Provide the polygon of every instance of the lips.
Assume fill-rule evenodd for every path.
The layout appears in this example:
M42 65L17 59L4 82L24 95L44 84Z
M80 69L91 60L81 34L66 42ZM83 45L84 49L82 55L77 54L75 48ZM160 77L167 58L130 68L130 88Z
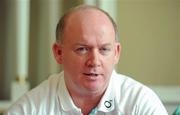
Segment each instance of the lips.
M84 73L84 75L89 76L95 76L95 77L101 74L93 73Z
M95 77L103 76L103 74L102 73L92 72L85 72L82 74L88 77L92 77L97 78Z

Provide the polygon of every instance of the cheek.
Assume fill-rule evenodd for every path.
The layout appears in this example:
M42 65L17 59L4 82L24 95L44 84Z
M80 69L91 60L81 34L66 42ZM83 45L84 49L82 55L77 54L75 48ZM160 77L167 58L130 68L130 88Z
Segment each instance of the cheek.
M81 68L82 68L83 64L83 60L80 58L76 56L72 53L70 54L64 54L63 57L63 66L68 69L72 69L70 70L74 71L72 70L76 71Z
M105 63L109 64L109 66L112 65L116 64L115 63L115 54L113 52L112 54L105 58L104 57Z
M109 60L104 63L104 68L105 66L106 71L110 72L113 68L114 67L114 63L113 60Z
M116 62L115 59L114 55L113 55L109 56L109 57L104 59L103 63L105 71L109 72L108 73L112 71L114 67Z

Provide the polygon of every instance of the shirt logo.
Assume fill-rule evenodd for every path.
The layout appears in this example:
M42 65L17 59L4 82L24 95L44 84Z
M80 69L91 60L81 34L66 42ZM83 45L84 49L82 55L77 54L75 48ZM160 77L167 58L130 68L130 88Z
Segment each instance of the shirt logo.
M112 100L108 100L110 101L106 101L105 100L104 105L106 108L110 108L112 105Z

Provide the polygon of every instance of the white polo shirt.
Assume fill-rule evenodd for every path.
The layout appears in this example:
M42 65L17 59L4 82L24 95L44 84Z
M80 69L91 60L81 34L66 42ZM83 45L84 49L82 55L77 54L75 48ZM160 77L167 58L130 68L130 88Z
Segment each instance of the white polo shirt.
M153 91L140 83L130 78L120 74L118 74L114 71L112 74L110 82L108 87L105 93L97 107L93 109L89 115L168 115L163 105L159 99ZM80 108L79 108L74 104L72 99L69 94L65 85L63 71L59 74L53 75L49 77L49 79L40 84L40 85L29 92L27 93L21 98L4 113L4 115L83 115Z

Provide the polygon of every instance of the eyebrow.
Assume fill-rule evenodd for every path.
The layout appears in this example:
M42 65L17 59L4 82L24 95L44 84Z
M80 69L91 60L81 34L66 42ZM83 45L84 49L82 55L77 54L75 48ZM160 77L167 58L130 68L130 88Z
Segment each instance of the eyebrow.
M76 46L84 46L89 47L90 45L82 43L77 43L73 45ZM112 44L110 43L106 43L104 44L99 45L101 46L112 46Z
M88 46L88 45L81 43L78 43L74 44L74 46Z

